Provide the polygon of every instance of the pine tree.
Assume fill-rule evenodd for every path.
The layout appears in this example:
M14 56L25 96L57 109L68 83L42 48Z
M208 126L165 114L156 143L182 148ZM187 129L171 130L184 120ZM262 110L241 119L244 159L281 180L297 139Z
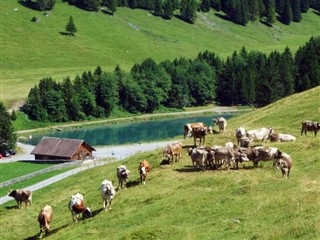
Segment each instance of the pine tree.
M74 36L74 35L77 31L77 29L74 23L72 15L71 17L70 15L69 20L66 26L66 32L70 33L68 34L73 36Z
M276 22L275 5L274 0L266 0L267 4L266 5L266 18L268 23L271 24L275 23Z
M217 11L221 11L222 7L221 2L220 0L211 0L211 7L215 9Z
M259 19L260 15L259 3L258 0L249 0L248 3L250 15L250 19L251 21L255 21Z
M309 8L309 0L300 0L300 8L302 13L307 13Z
M194 23L196 19L197 4L195 0L182 0L180 4L180 14L183 20L190 23Z
M202 12L209 12L210 10L210 4L211 6L210 1L211 0L202 0L200 7Z
M281 19L284 24L289 25L292 21L292 12L290 0L285 0L282 14Z
M4 104L0 101L0 151L8 150L13 149L15 148L16 144L17 137L12 124L11 117L6 108Z
M162 0L155 0L154 7L154 14L157 16L161 16L162 14Z
M172 18L174 14L173 10L172 1L170 0L165 0L164 4L163 5L163 18L167 19L171 19Z
M100 5L105 6L106 6L111 13L113 16L115 12L116 12L117 8L117 0L103 0L102 4Z
M300 5L300 0L291 0L292 16L292 20L295 22L300 22L302 18L301 14Z

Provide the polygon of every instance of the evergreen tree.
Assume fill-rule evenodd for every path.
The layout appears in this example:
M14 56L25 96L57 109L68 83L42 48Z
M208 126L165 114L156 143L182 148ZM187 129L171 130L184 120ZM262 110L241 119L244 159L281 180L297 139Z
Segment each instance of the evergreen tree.
M115 12L116 12L117 8L117 0L103 0L102 4L100 5L105 6L106 6L111 13L113 16Z
M12 124L11 117L6 108L4 104L0 101L0 151L8 150L13 149L15 148L16 144L17 137Z
M137 0L128 0L128 4L130 8L134 9L138 7Z
M292 12L290 0L285 0L284 3L284 5L281 19L284 24L289 25L292 21Z
M209 12L210 10L210 4L211 6L210 0L202 0L200 6L202 12Z
M282 13L284 9L285 4L285 0L275 0L275 2L276 12L280 15L282 15Z
M69 20L66 26L66 33L67 31L70 35L74 36L74 35L77 31L77 29L74 23L72 15L71 17L70 15Z
M172 18L174 14L173 10L172 1L170 0L165 0L163 6L163 18L167 19L171 19Z
M249 0L248 3L250 15L250 19L251 21L255 21L259 19L260 15L259 1L257 0Z
M34 86L34 87L30 89L27 100L22 109L28 116L30 119L44 122L48 120L48 114L46 110L42 104L42 100L39 89L37 85Z
M61 90L50 89L50 90L46 92L46 96L43 100L43 104L45 107L47 111L48 115L48 120L51 122L65 122L69 120L68 118L67 109L66 110L64 99Z
M221 11L222 7L221 2L220 0L211 0L211 7L215 9L217 11Z
M301 14L300 5L300 0L291 0L292 16L292 20L295 22L300 22L302 18Z
M197 4L195 0L182 0L180 6L180 14L183 20L190 23L194 23L196 19Z
M275 5L274 0L266 0L266 6L265 4L266 10L266 18L268 23L272 25L272 24L276 22Z
M289 48L287 46L286 48L282 54L281 53L280 70L280 79L282 79L282 83L284 91L283 90L284 94L282 97L285 97L290 95L294 93L295 88L294 84L295 72L295 66L292 54L291 53Z
M17 117L15 109L13 109L11 113L11 120L14 121L18 118Z
M300 8L302 13L307 13L309 8L309 0L300 0Z
M154 6L155 6L154 10L154 14L157 16L161 16L162 14L162 0L155 0Z
M34 4L33 4L37 10L43 11L46 10L52 10L56 2L56 0L36 0Z
M117 2L117 6L122 7L128 7L128 3L127 0L118 0Z

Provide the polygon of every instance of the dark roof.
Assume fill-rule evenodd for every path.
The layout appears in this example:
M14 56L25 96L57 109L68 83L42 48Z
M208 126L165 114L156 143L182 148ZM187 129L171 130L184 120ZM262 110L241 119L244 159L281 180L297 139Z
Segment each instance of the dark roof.
M33 150L30 154L39 155L53 156L62 157L72 157L81 145L84 145L88 150L95 151L95 149L88 144L83 140L75 139L59 138L47 137L43 137L41 141L38 144Z

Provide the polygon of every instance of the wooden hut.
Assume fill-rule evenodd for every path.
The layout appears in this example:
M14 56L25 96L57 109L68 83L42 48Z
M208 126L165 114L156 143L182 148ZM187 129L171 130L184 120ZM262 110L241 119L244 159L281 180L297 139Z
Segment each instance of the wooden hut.
M92 151L97 151L83 140L76 139L60 138L47 137L43 137L41 141L38 144L33 150L31 154L35 155L35 160L80 160L91 159L93 158Z

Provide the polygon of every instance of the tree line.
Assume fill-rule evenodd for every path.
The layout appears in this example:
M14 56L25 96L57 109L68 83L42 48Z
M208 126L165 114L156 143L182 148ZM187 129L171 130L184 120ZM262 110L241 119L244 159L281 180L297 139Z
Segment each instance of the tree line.
M223 12L226 15L218 15L234 22L238 24L245 25L251 21L261 20L271 25L278 20L285 24L289 25L292 22L300 22L302 19L302 13L306 13L310 7L319 12L320 12L320 0L203 0L199 1L195 0L63 0L69 4L88 11L99 11L103 8L107 9L109 13L113 15L117 11L117 7L126 7L134 9L138 8L152 11L157 16L161 16L166 19L171 19L175 14L177 10L180 14L178 17L187 22L192 23L196 22L197 11L208 12L212 9ZM51 10L54 6L57 0L21 0L26 5L41 11L46 10Z
M173 60L166 60L157 64L153 59L149 58L140 63L135 63L129 72L124 72L118 64L112 72L103 71L99 66L93 71L84 71L81 76L77 76L72 81L68 76L59 83L50 77L44 78L30 90L25 104L22 109L31 119L39 121L61 122L108 117L116 110L131 113L152 113L162 108L179 109L189 106L201 106L216 102L222 105L250 105L261 107L297 92L301 92L314 87L320 85L320 37L312 37L304 46L299 48L294 57L288 47L283 52L273 51L268 55L255 51L248 52L243 46L240 52L236 51L224 61L214 53L207 51L199 53L197 57L193 60L181 57Z

